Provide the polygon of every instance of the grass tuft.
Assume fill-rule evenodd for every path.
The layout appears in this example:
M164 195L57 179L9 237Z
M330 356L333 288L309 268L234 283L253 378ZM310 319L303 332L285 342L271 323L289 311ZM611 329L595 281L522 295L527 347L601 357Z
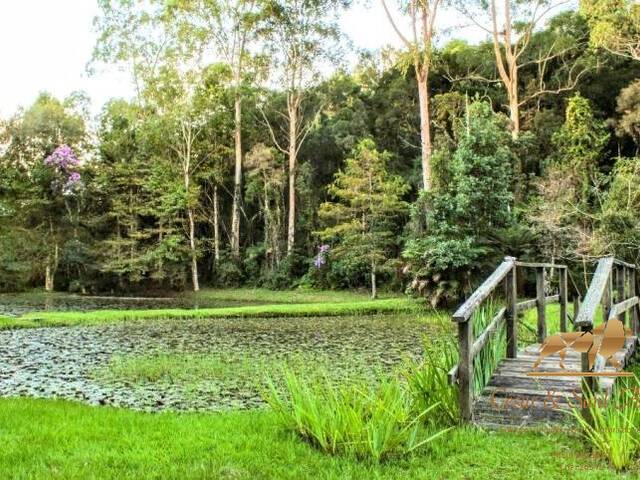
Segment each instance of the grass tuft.
M577 421L583 436L593 449L604 455L617 470L623 470L631 464L640 445L640 406L636 397L640 387L640 383L636 376L632 381L621 381L616 387L611 398L607 399L604 393L586 393L582 402L586 402L588 418L585 418L579 409L572 409L572 415Z
M422 417L432 414L436 404L416 415L411 394L397 379L385 379L372 385L364 383L337 384L321 373L301 375L285 367L283 374L284 382L284 394L272 379L268 379L265 399L277 414L283 425L296 433L324 452L332 454L342 454L379 463L389 458L408 454L440 437L451 429L441 429L434 432L428 432L420 422Z

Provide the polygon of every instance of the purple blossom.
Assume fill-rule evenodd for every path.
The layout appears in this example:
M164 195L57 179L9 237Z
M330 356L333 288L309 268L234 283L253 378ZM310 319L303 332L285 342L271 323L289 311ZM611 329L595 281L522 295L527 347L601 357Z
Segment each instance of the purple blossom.
M70 146L66 145L61 145L55 149L53 153L44 159L45 165L55 167L61 171L67 172L79 166L80 162Z
M74 184L79 183L81 179L81 176L79 172L72 172L69 177L67 183Z
M322 267L326 264L326 259L324 256L318 255L314 260L314 266L318 269Z
M63 178L54 180L51 186L56 190L61 189L64 196L74 195L79 190L82 185L80 172L76 171L80 164L80 162L70 146L66 145L61 145L56 148L52 154L45 158L44 164L56 170Z
M316 268L319 269L326 265L327 259L327 255L330 250L330 246L326 244L324 244L319 247L317 256L315 258L313 263Z

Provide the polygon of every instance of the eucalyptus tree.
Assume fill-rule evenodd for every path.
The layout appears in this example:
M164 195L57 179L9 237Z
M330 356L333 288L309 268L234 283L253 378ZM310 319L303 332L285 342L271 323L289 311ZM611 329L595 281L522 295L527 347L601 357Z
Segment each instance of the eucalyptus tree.
M148 82L146 93L147 103L154 109L159 121L160 134L159 143L167 149L171 165L178 167L183 186L180 196L175 199L181 206L186 216L186 236L188 243L192 284L194 291L199 291L198 257L199 249L197 234L197 213L200 206L200 186L196 181L209 160L216 154L215 149L219 146L214 143L200 141L211 121L225 112L216 101L217 92L211 92L211 82L205 82L205 72L198 69L187 70L177 65L167 64L162 67L158 76ZM219 174L212 172L215 183L220 181ZM217 208L217 199L214 198L214 208Z
M284 120L285 142L280 141L273 125L262 112L275 147L288 157L288 206L287 251L289 255L293 252L295 244L296 222L296 178L299 152L318 114L318 110L306 111L303 104L307 95L307 91L321 73L322 67L335 63L338 47L335 41L340 37L337 16L341 8L348 6L349 0L270 0L267 5L264 32L270 60L272 80L284 89L286 98L286 109L278 114Z
M127 69L133 77L139 99L144 91L146 79L154 76L162 63L162 59L177 53L178 41L175 29L167 28L169 18L164 0L98 0L100 14L94 18L93 24L98 36L93 52L90 72L100 63L117 64Z
M422 182L424 191L430 191L432 182L432 172L431 161L432 149L430 99L429 77L432 69L434 57L433 46L436 33L436 19L439 8L443 6L444 0L399 0L399 6L404 15L408 17L410 28L410 34L403 33L399 23L395 20L385 0L380 0L390 23L407 50L408 59L413 65L418 88L420 119Z
M251 47L256 38L262 15L262 0L172 0L168 4L179 22L182 41L189 44L202 55L209 55L226 62L232 71L231 82L234 93L234 182L231 227L231 250L234 256L240 257L240 223L242 192L242 173L243 151L242 134L244 89L253 82Z
M493 49L495 65L499 80L502 84L506 93L512 136L516 140L521 132L521 110L524 104L542 95L565 92L574 89L582 76L591 69L591 65L574 61L572 54L586 44L587 36L575 36L565 30L559 29L553 39L545 44L536 46L534 40L536 31L549 19L551 14L567 4L567 0L505 0L500 4L495 0L479 0L474 2L456 1L457 6L476 27L488 34ZM520 72L525 66L533 66L538 69L538 85L528 85L533 88L523 94ZM545 83L549 66L558 64L566 70L562 80L552 85ZM531 51L538 46L537 51Z

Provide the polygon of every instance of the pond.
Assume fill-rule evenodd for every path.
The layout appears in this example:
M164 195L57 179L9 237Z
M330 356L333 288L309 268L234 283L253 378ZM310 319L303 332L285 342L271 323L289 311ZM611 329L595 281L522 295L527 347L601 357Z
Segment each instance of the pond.
M314 318L153 321L91 327L46 328L0 332L0 396L26 395L40 397L57 397L144 410L217 410L261 407L259 387L267 371L284 360L313 369L323 365L334 375L345 378L390 371L408 357L414 357L422 353L422 336L431 326L412 315Z
M16 316L35 311L87 311L109 309L129 310L134 309L203 308L227 307L260 304L256 301L212 298L197 298L192 296L158 297L148 298L128 297L89 296L66 294L0 294L0 315Z

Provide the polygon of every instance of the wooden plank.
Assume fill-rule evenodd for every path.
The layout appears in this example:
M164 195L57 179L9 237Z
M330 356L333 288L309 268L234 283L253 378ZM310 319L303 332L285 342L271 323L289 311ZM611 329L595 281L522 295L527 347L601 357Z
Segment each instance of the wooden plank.
M538 299L531 299L520 302L516 305L518 313L524 311L537 307L538 303ZM560 297L558 294L545 297L545 305L546 305L558 302Z
M494 271L454 313L453 318L453 322L466 322L471 316L475 310L493 291L515 265L515 258L511 257L505 257L505 259Z
M559 318L561 332L567 332L567 322L568 314L567 316L568 293L568 273L567 269L562 269L564 270L559 270L559 293L560 315L560 320Z
M613 264L613 257L607 257L600 260L581 306L580 310L575 320L574 325L580 327L592 328L594 323L594 318L603 296L609 285L609 280Z
M618 259L614 259L614 263L617 265L632 269L636 269L636 265L631 263L626 262Z
M639 305L639 298L636 296L633 297L616 304L611 307L609 315L608 320L619 317L620 316L629 310Z
M536 305L537 309L537 339L540 343L544 341L547 335L546 320L545 280L545 268L536 268L536 297L537 301Z
M547 263L541 262L523 262L517 261L516 264L518 267L529 268L537 268L556 269L560 270L567 269L567 266L562 264Z

